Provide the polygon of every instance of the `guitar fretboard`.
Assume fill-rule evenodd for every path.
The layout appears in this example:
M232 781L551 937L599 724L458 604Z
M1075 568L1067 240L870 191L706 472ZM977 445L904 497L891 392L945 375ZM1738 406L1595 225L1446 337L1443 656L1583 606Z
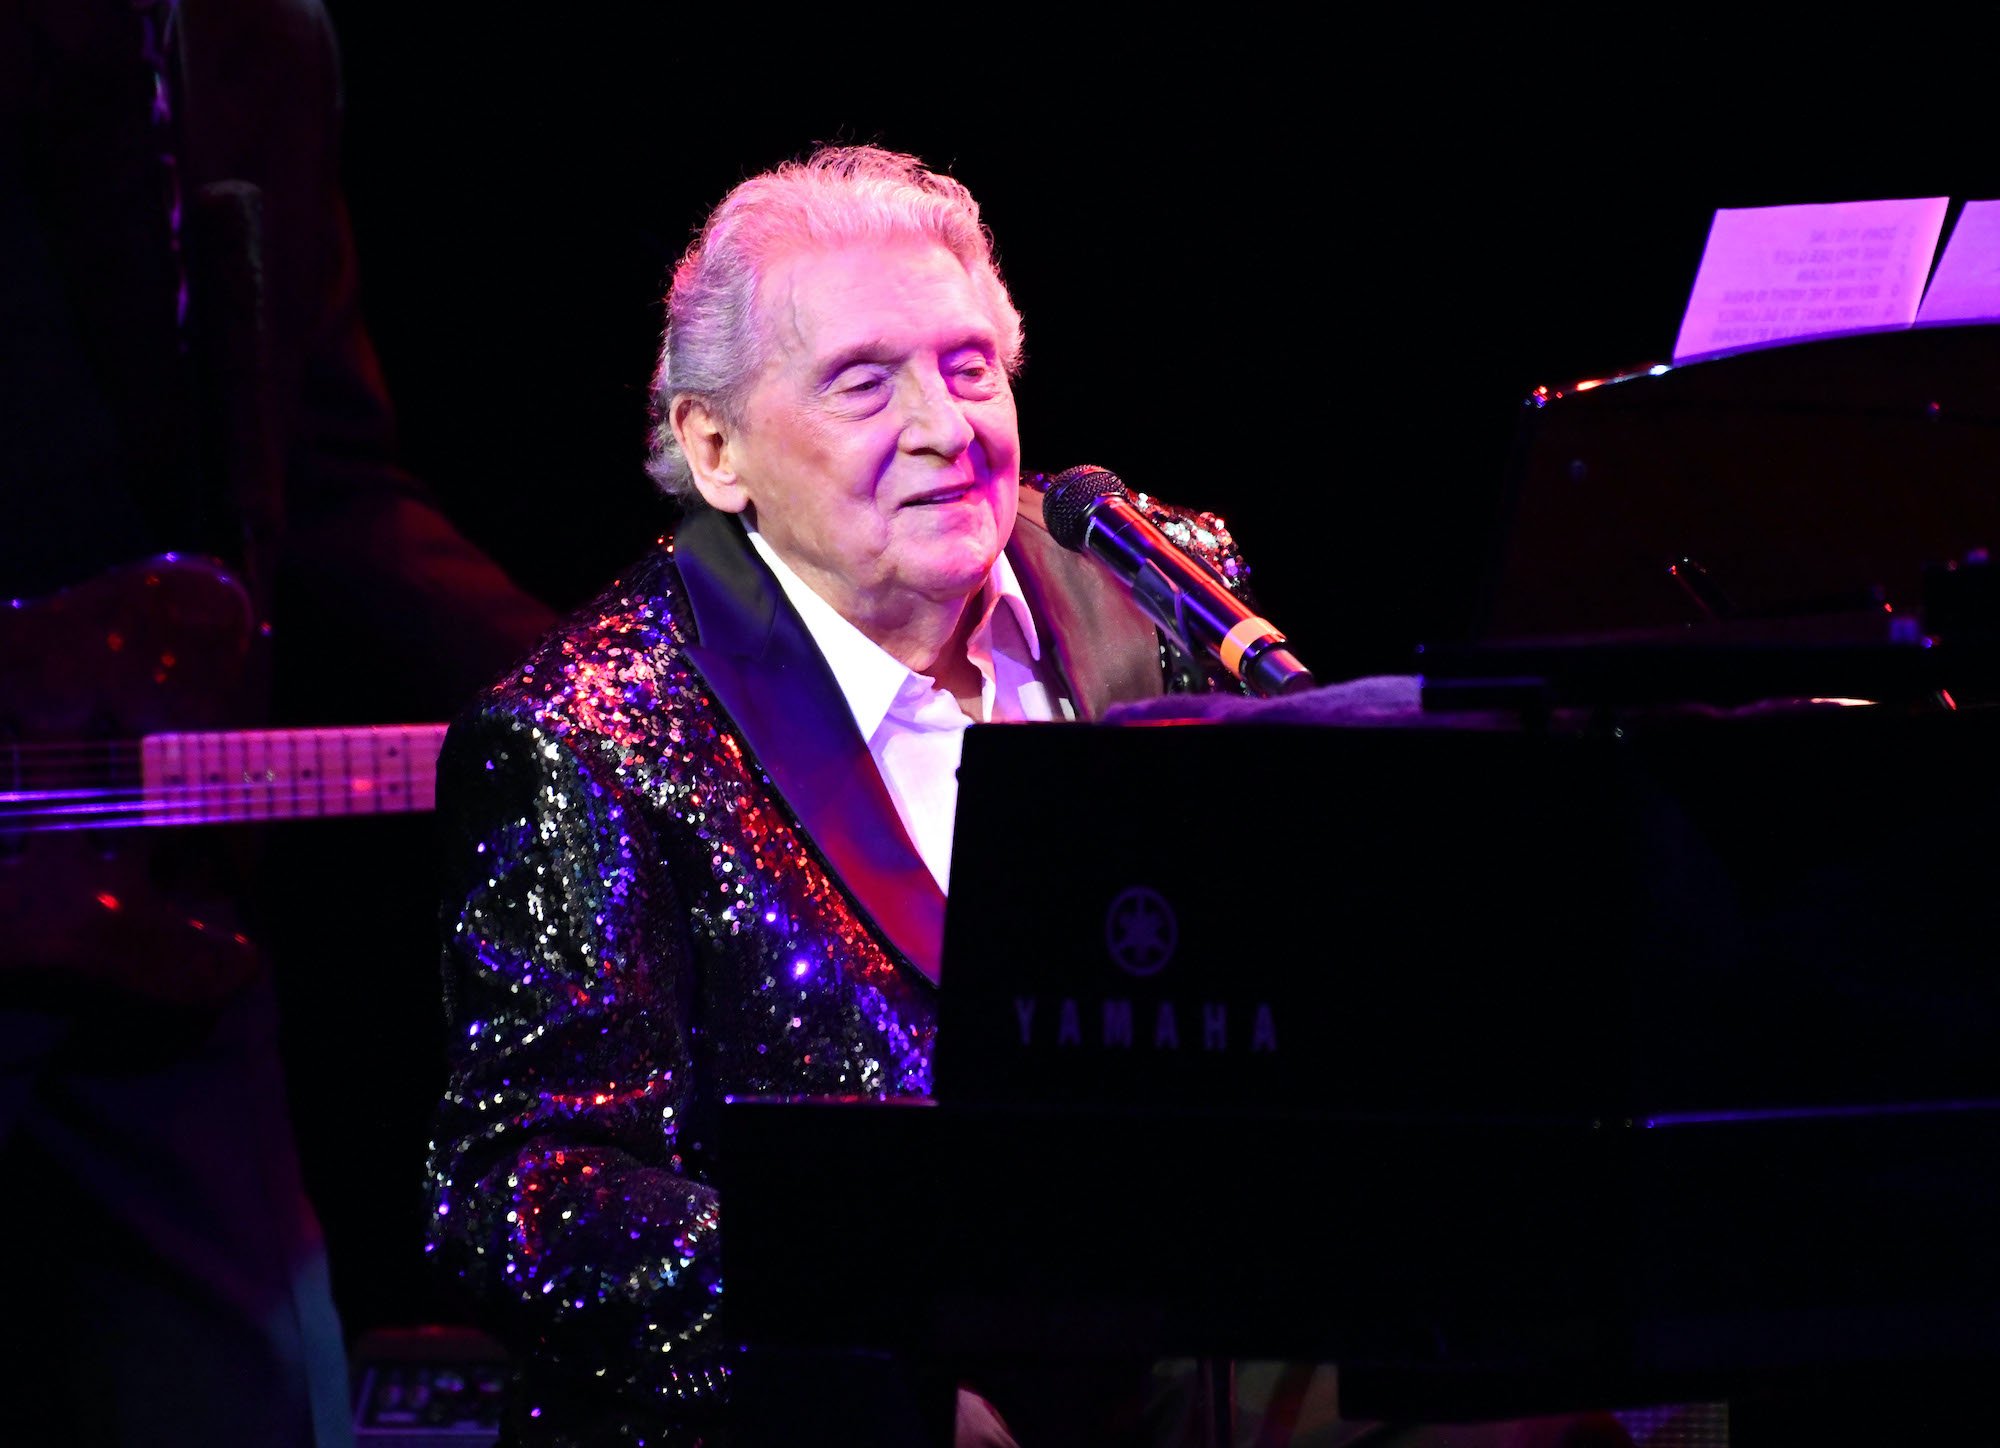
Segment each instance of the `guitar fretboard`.
M141 744L141 795L152 823L181 824L326 817L429 810L435 806L435 767L446 727L440 724L330 729L172 733L147 736Z
M441 723L338 728L160 733L122 744L14 746L0 762L0 832L216 824L428 811L435 807L435 769L446 726Z

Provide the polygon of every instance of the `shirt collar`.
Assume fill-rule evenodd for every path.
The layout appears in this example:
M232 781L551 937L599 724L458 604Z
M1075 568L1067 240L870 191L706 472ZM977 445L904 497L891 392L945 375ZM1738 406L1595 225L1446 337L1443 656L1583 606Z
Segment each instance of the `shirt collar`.
M1031 660L1039 664L1042 655L1038 632L1026 599L1010 561L1004 551L998 555L982 589L979 620L969 638L968 652L980 652L982 636L990 636L996 611L1004 604L1013 615ZM989 645L984 652L991 653Z
M832 672L864 740L872 739L899 695L911 681L925 679L875 643L818 594L786 564L747 518L737 515L754 549L771 571ZM978 620L968 649L981 646L990 658L992 621L996 611L1004 602L1013 614L1031 659L1039 663L1042 653L1035 623L1010 561L1003 550L996 559L980 591Z

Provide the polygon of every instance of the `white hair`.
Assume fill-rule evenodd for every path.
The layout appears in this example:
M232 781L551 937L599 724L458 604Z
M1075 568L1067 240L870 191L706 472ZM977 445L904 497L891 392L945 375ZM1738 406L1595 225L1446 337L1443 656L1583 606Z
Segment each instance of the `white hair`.
M1010 375L1019 371L1022 323L997 269L992 240L968 188L953 178L930 171L918 158L868 145L823 148L738 184L710 214L697 240L677 265L666 301L667 320L651 393L653 422L648 472L667 495L691 504L700 500L670 421L678 399L697 397L732 425L741 425L741 407L767 359L770 341L758 303L765 270L785 255L903 239L935 241L956 256L972 280L999 334L1001 363Z

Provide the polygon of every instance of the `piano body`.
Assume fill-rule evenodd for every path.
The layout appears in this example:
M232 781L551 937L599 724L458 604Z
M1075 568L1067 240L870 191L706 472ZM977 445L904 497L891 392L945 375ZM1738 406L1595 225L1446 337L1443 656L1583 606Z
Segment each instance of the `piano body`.
M1442 1420L1837 1389L1856 1408L1945 1401L2000 1359L2000 975L2000 730L1979 554L2000 523L2000 393L1993 331L1974 328L1817 342L1542 400L1525 439L1509 538L1480 638L1427 653L1420 705L1398 716L1344 713L1341 686L1186 724L975 728L966 741L933 1102L733 1101L722 1113L728 1309L751 1342L792 1350L1182 1354L1337 1361L1352 1414ZM1663 569L1695 557L1729 593L1728 612L1704 614ZM1707 448L1708 501L1687 498L1680 461ZM1596 501L1560 515L1546 498L1587 478ZM1855 515L1792 528L1811 496ZM1886 497L1805 464L1880 477Z

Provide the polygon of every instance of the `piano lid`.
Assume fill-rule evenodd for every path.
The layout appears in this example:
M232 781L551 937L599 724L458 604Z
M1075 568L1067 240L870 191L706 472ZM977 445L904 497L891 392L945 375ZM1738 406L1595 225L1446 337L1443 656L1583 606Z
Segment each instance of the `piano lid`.
M1890 641L1882 604L1907 617L1921 606L1924 570L2000 541L2000 327L1971 326L1903 331L1803 343L1671 368L1639 369L1615 378L1536 390L1527 400L1473 634L1480 642L1635 631L1692 631L1713 620L1687 584L1692 580L1734 622L1845 615L1861 643ZM1700 573L1678 581L1670 569L1688 559Z

